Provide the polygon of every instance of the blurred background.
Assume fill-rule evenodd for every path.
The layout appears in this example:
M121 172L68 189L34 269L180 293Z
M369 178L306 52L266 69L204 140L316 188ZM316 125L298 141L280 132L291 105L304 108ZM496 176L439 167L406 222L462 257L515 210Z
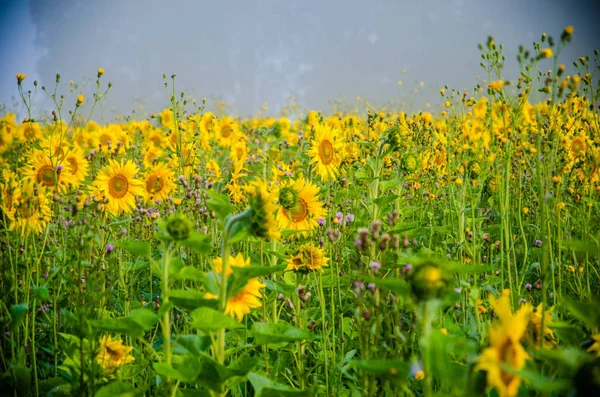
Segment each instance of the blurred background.
M594 48L600 48L599 0L425 0L397 1L314 0L202 1L116 0L94 1L70 0L0 0L0 100L8 110L14 109L17 93L15 73L26 73L25 87L32 87L33 80L53 88L56 73L62 73L60 90L72 103L79 92L91 99L97 68L102 67L106 71L103 82L113 82L113 88L94 117L107 119L126 114L158 111L168 104L162 74L176 74L176 89L196 98L229 103L231 113L247 116L261 112L275 115L293 99L302 107L330 111L332 99L354 101L358 95L376 106L391 101L410 110L421 109L429 103L436 107L440 104L439 89L445 85L462 90L472 88L485 77L477 44L485 42L488 35L493 35L496 42L504 44L508 63L503 78L518 78L516 56L519 44L529 47L544 32L558 39L563 28L568 25L575 26L573 41L561 55L560 62L569 65L580 55L592 55ZM45 111L50 106L43 93L38 92L37 111ZM86 84L69 93L68 80Z

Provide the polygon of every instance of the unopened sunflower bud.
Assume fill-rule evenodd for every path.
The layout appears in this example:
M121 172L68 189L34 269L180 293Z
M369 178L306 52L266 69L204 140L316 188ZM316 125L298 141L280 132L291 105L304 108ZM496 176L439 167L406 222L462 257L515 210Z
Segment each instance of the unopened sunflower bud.
M193 225L191 221L184 215L179 213L175 213L167 219L165 224L165 228L169 236L174 240L178 241L187 239L193 230Z
M425 300L442 297L444 293L448 283L447 277L442 267L438 264L431 261L428 261L416 266L409 276L411 284L411 288L413 292L418 299Z

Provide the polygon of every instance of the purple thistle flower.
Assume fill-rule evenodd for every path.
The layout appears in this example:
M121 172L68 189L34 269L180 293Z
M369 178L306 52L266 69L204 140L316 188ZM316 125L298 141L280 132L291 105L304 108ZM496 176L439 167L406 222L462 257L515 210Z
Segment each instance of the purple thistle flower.
M326 219L324 218L319 218L317 221L319 225L320 226L324 226L326 222Z
M116 247L112 244L107 244L106 248L106 252L108 253L112 252L115 248Z

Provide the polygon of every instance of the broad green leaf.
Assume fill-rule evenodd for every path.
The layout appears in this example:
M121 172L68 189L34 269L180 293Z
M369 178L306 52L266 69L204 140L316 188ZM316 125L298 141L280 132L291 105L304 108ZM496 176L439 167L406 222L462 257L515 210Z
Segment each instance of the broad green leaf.
M371 360L363 360L355 361L356 368L366 373L374 375L382 378L395 379L407 379L410 369L410 364L407 362L399 360L384 360L373 359Z
M186 266L182 268L181 268L179 272L174 276L174 278L179 280L202 281L204 278L204 273L203 273L197 269L191 266Z
M210 199L205 203L210 210L214 211L216 215L222 222L233 212L234 208L230 202L228 196L218 193L212 190L206 192Z
M28 309L28 303L23 303L10 306L10 310L11 319L10 328L14 331L23 321L27 313Z
M207 234L200 232L196 231L192 231L187 239L178 241L181 245L192 250L196 253L201 255L205 255L210 253L213 248L212 243L210 238Z
M294 327L285 322L281 321L277 324L267 323L253 323L251 330L251 334L255 339L255 343L260 344L270 344L282 342L291 342L308 339L317 339L318 336L306 330Z
M159 374L166 377L169 377L182 382L190 382L194 381L201 371L201 366L199 360L191 355L187 355L180 358L176 356L174 358L173 366L162 362L154 363L154 370Z
M145 241L138 241L128 240L117 243L117 246L127 251L133 255L144 257L150 259L151 255L151 247L149 242Z
M299 397L310 396L312 395L311 391L295 389L289 386L273 381L262 375L251 372L247 376L255 392L255 396L259 397L282 396L290 396Z
M205 331L215 331L226 328L239 328L244 326L231 317L219 311L206 307L201 307L201 308L194 310L191 314L193 320L191 324L192 327Z
M409 296L411 292L410 288L406 281L401 279L379 279L371 277L367 279L367 281L374 284L379 287L382 287L389 290L395 294L399 296Z
M139 337L143 335L145 331L148 331L153 328L158 320L158 316L147 309L138 309L131 311L129 316L111 319L91 320L91 325L96 329L109 332L120 333L135 337Z
M39 286L33 288L33 298L37 300L44 301L45 301L50 299L49 292L47 286Z
M200 291L194 290L181 290L169 290L169 299L177 306L189 310L193 310L200 307L209 307L214 308L218 307L218 299L210 299L206 298L204 293Z
M129 383L119 380L117 380L101 388L95 395L95 397L128 397L137 395L135 387Z
M198 357L211 346L212 342L210 336L211 335L181 335L177 337L176 344L180 346L195 357Z

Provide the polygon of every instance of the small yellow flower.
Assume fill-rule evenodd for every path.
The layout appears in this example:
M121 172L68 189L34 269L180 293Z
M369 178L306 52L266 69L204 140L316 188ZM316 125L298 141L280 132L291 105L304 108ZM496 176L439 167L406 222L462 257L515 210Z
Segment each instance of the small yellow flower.
M440 94L443 96L445 93L445 89L441 88L443 89L440 89Z
M528 207L524 207L523 210L523 212L526 216L529 212L529 208Z
M589 347L587 351L592 353L596 353L596 357L600 357L600 332L599 334L593 335L592 338L594 341L594 343Z
M174 197L173 202L176 205L180 205L182 201L182 199L180 198L175 198Z
M455 180L455 184L460 185L464 184L463 183L463 180L460 178L456 178Z
M99 68L97 72L98 76L99 79L105 72L103 68Z
M17 73L16 76L19 86L20 85L22 81L26 78L26 75L21 73Z
M448 334L448 330L445 328L441 328L440 331L443 335L447 336Z
M553 57L554 54L552 49L550 48L545 48L540 51L540 56L547 59Z
M505 83L504 82L503 80L497 80L493 82L491 82L488 86L488 90L492 92L498 92L503 88Z
M568 265L570 266L567 266L567 270L572 273L576 272L575 271L575 269L572 265Z
M419 370L415 375L415 380L420 381L424 379L425 375L424 371L423 370Z
M563 202L558 202L555 207L557 211L560 211L565 207L565 203Z
M77 106L84 102L85 98L84 98L83 94L79 94L77 98Z

